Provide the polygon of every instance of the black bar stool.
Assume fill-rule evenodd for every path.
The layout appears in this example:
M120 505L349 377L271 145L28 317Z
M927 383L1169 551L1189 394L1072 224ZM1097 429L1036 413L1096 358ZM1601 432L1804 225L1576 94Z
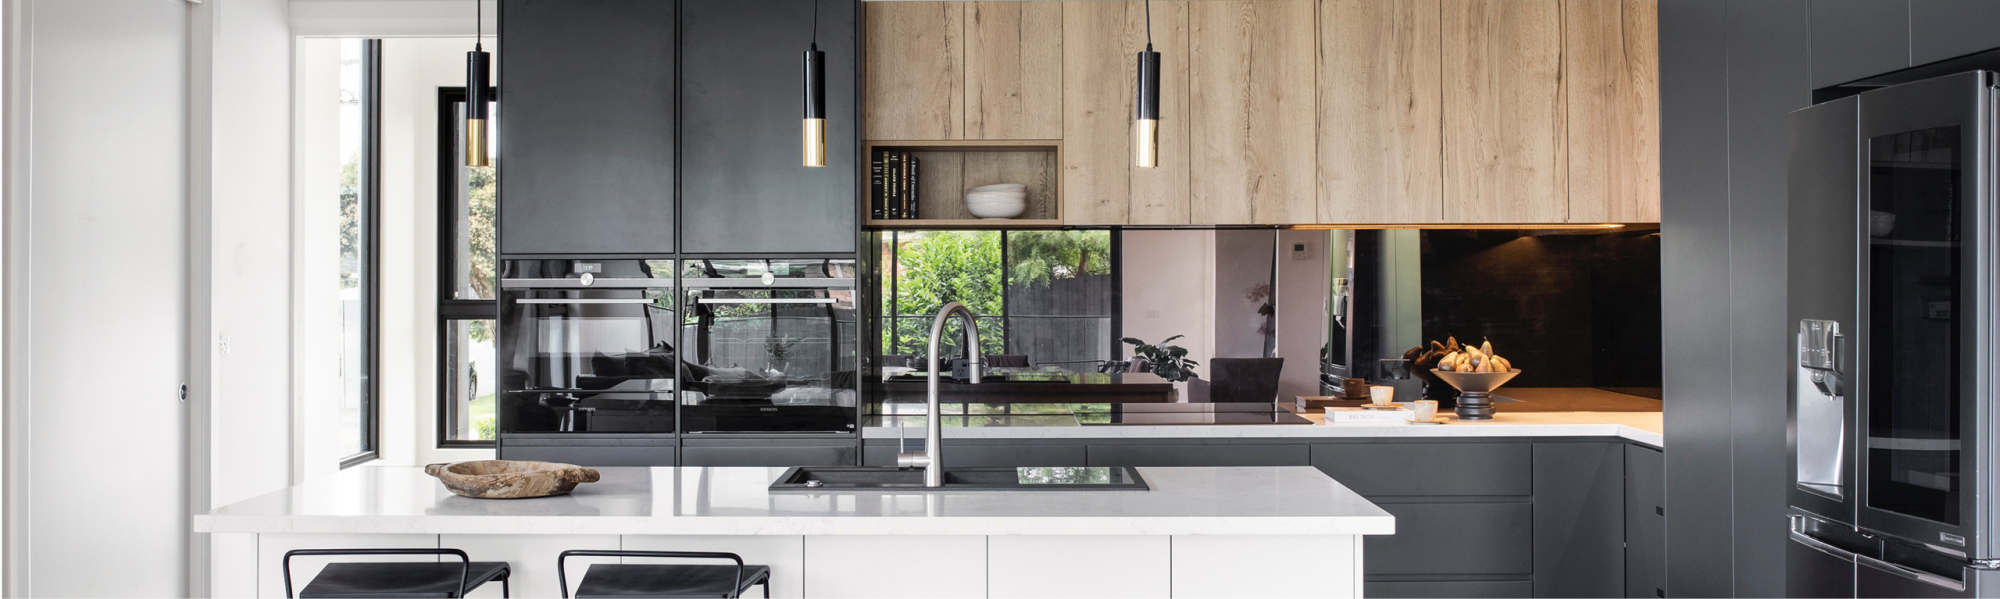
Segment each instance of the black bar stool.
M488 581L499 580L503 586L503 597L511 596L508 584L510 568L507 562L471 562L466 553L458 549L402 548L369 548L365 549L305 549L288 551L282 558L286 597L294 597L290 565L292 558L299 555L450 555L458 558L461 563L436 562L331 562L297 594L302 598L344 598L423 597L460 598Z
M558 559L559 584L564 599L570 598L565 569L566 559L574 556L724 559L733 561L735 566L664 564L593 564L588 568L576 594L577 599L633 597L690 598L705 597L728 598L740 597L751 585L763 585L764 598L770 597L770 567L758 565L745 565L740 556L732 553L709 552L583 550L562 551Z

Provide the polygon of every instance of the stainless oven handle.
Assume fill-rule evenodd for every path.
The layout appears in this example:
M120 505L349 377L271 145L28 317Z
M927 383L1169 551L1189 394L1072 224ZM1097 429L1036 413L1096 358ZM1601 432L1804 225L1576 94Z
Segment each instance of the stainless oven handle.
M708 304L833 304L839 300L831 298L700 298L697 303Z
M550 298L520 298L515 300L517 304L552 304L556 305L577 304L651 304L655 301L647 298L594 298L572 299Z
M843 289L855 287L855 278L775 278L768 284L757 278L683 278L681 287L690 289L703 288L836 288Z
M1963 592L1966 588L1965 582L1926 572L1920 571L1865 555L1855 554L1854 557L1857 563L1869 566L1897 576L1945 588L1957 592Z
M517 278L515 279L502 279L501 284L503 289L543 288L554 289L623 288L670 288L674 285L672 279L658 278L594 278L590 284L584 284L580 278Z

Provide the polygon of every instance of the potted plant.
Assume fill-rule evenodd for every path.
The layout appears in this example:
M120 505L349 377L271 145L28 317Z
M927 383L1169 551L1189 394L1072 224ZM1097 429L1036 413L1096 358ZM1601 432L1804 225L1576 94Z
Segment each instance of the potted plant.
M1134 355L1149 362L1153 373L1171 382L1180 383L1194 377L1193 367L1198 366L1198 362L1186 357L1188 352L1185 348L1167 344L1184 336L1177 335L1163 340L1157 344L1148 344L1138 339L1129 337L1122 339L1123 342L1134 346Z

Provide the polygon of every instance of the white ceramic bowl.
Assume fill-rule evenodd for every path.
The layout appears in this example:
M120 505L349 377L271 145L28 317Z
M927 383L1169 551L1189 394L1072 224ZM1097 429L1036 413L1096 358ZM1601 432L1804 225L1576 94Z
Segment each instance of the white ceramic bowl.
M1001 193L968 193L966 197L967 210L978 218L995 219L1013 218L1023 213L1026 207L1025 196Z
M1025 184L1009 183L1005 184L997 184L981 186L973 188L968 192L974 193L997 192L1016 192L1025 194Z

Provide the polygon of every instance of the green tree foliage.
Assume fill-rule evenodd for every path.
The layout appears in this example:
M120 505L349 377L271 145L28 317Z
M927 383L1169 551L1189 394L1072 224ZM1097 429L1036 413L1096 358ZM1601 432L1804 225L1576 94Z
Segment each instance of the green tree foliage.
M898 264L894 267L896 312L914 317L894 318L895 325L885 330L884 348L916 354L925 353L932 316L948 302L958 301L979 316L982 352L991 354L1003 352L1002 326L997 317L1002 311L1001 235L997 232L940 231L901 234L897 251ZM942 342L947 355L958 354L958 324L947 324L947 333Z
M1105 275L1111 273L1110 254L1110 234L1106 231L1016 231L1007 234L1010 274L1009 283L1016 286L1037 284L1046 285L1052 280L1094 275Z
M339 228L341 289L357 288L360 284L360 268L362 236L358 175L358 155L350 155L342 166L340 178L340 217Z
M495 171L492 166L467 168L468 188L468 208L469 282L478 298L496 298L494 289L497 271L496 214L496 187ZM472 321L469 328L469 336L476 341L490 341L494 335L489 321Z

